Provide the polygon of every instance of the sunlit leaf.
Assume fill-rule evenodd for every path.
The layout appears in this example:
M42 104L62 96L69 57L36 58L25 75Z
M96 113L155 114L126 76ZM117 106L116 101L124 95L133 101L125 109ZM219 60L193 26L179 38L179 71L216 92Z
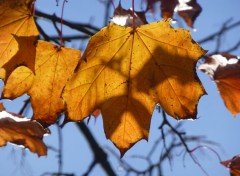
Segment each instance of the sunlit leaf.
M26 55L31 53L31 45L33 45L36 38L39 34L34 21L32 13L32 6L33 0L4 0L0 2L0 68L4 66L7 72L6 76L10 75L10 72L14 70L17 66L21 65L25 65L32 70L34 69L34 58L30 57L33 55ZM5 74L1 70L0 74L0 78L5 78ZM19 37L24 35L26 37L24 41ZM22 41L18 41L23 45L18 46L17 39ZM17 57L12 57L15 55ZM18 55L16 55L18 51Z
M96 109L100 109L103 117L105 134L120 150L122 155L133 145L139 140L148 138L151 116L155 106L158 102L168 114L177 119L183 119L196 118L198 100L205 92L196 74L195 69L196 62L205 52L199 45L192 40L189 31L181 29L174 29L170 27L169 21L160 21L134 29L130 27L123 27L112 23L93 36L89 42L87 49L82 57L83 61L76 72L67 84L63 94L65 100L67 105L67 120L76 121L82 120Z
M15 69L19 66L23 66L23 65L27 67L33 72L34 72L35 61L36 51L36 37L34 36L22 37L14 36L14 39L17 41L18 45L18 50L16 54L12 57L10 61L6 63L3 67L4 68L6 73L5 76L5 80L6 82L10 75L13 71Z
M20 66L13 71L7 81L3 89L2 96L2 98L5 98L14 99L26 93L28 93L28 91L31 87L33 83L34 77L33 72L28 68L24 66Z
M80 50L65 48L56 46L48 42L40 41L37 42L36 52L35 75L31 72L31 70L23 66L16 69L10 76L3 90L3 97L13 99L25 93L29 94L31 98L31 104L33 108L33 119L38 121L45 126L55 123L58 118L58 116L64 109L64 103L61 97L62 91L67 81L71 76L75 68L79 61L80 57Z

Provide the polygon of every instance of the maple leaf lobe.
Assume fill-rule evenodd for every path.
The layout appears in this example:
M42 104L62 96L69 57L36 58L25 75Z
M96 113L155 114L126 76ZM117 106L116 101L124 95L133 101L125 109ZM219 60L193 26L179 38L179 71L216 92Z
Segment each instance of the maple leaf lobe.
M35 73L34 83L28 93L31 97L31 102L33 107L34 113L33 119L38 121L45 126L48 126L56 122L58 116L64 109L64 103L61 97L62 91L66 83L73 73L75 68L79 61L81 51L79 50L68 48L58 47L48 42L38 41L36 52L36 58Z
M2 68L3 66L6 73L1 72L0 78L4 79L6 75L6 79L17 66L21 65L25 65L29 67L33 72L33 65L34 59L32 56L30 59L22 58L26 55L26 48L22 50L19 50L17 41L15 40L16 36L21 37L33 37L36 41L36 39L39 34L32 15L32 6L33 0L10 0L8 1L1 1L0 6L0 37L1 41L0 48L0 69L4 69ZM17 53L19 57L14 57ZM31 43L32 39L29 39ZM30 46L29 44L24 44L26 45ZM25 59L25 63L22 62ZM26 40L27 43L30 42Z
M24 66L19 66L13 71L5 82L5 85L4 85L1 98L5 98L12 99L12 100L28 92L28 91L31 87L34 80L34 75L32 71L28 68Z
M66 83L73 73L79 61L81 51L75 49L59 47L47 42L39 40L36 47L36 59L34 67L35 73L34 73L28 68L24 66L20 66L11 73L8 80L7 80L3 90L3 96L8 98L13 99L26 93L30 96L31 103L33 108L33 119L38 121L45 127L55 123L58 118L58 115L64 111L64 103L61 97L62 91Z

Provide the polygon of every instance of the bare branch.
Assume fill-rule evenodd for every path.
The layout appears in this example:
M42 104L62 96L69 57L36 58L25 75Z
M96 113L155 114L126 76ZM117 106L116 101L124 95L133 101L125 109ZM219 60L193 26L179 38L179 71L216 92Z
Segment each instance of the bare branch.
M102 166L102 167L107 174L112 176L116 176L116 175L107 159L108 157L108 156L103 150L97 143L90 131L87 127L84 122L78 122L76 124L78 128L83 134L88 142L92 151L94 155L94 161Z
M79 23L73 22L67 21L69 20L64 20L64 18L61 22L61 18L57 17L55 14L51 15L45 13L43 12L37 11L35 12L36 18L42 17L51 21L57 22L60 23L62 22L64 25L69 27L78 31L86 34L90 36L94 35L98 30L99 32L99 28L96 27L89 24Z
M198 41L199 44L201 44L214 40L216 37L221 35L227 31L230 31L232 29L240 26L240 21L238 21L228 26L225 24L227 24L229 20L227 21L222 25L225 27L220 28L220 30L211 34L204 38Z

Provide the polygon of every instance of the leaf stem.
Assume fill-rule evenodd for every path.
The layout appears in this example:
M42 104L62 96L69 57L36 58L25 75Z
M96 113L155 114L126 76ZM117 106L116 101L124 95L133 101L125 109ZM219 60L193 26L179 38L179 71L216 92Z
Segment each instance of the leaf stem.
M67 1L68 0L64 0L62 6L61 18L60 29L60 49L63 45L63 20L64 10L65 4Z
M113 0L111 0L111 3L114 10L115 8L115 6Z
M132 26L135 31L136 25L135 12L135 3L134 2L136 1L132 0L132 12L133 22L133 26Z
M35 14L35 2L34 0L31 4L31 15L34 16Z

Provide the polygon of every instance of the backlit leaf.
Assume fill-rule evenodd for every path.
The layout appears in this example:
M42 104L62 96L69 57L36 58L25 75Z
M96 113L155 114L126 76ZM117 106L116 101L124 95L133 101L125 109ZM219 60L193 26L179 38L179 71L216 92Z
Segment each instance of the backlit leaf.
M214 81L216 83L221 96L226 106L231 113L235 116L239 113L240 113L240 61L238 57L233 55L227 54L216 54L218 55L213 55L210 57L206 59L205 63L199 66L199 69L209 75Z
M47 148L45 144L43 143L42 138L43 140L43 135L49 133L48 129L44 129L38 122L34 121L30 121L30 119L25 118L17 116L6 111L0 111L0 147L5 146L8 142L13 143L17 145L23 146L27 148L32 152L38 154L38 156L42 156L47 155Z
M78 50L67 48L60 48L48 42L40 41L37 42L36 52L35 75L31 72L31 70L23 66L16 69L10 76L3 90L3 97L13 99L25 93L29 94L31 98L31 104L33 108L33 119L38 121L45 126L55 123L58 118L58 116L64 109L64 104L61 98L61 94L63 89L67 81L71 76L75 68L79 61L80 57L80 50Z
M92 37L82 58L85 62L81 63L76 72L67 84L63 94L63 97L67 105L67 120L76 121L82 120L96 109L100 109L103 117L104 124L104 128L107 138L111 139L115 145L119 148L122 155L133 145L139 140L148 138L151 116L155 106L158 102L168 114L177 119L195 119L197 114L196 109L199 99L205 92L196 74L195 69L196 62L205 52L199 45L192 40L189 31L181 29L174 29L170 27L169 21L163 21L141 26L135 29L128 27L124 27L111 23L106 27Z
M31 87L33 83L34 77L33 72L28 68L24 66L19 66L21 67L18 67L12 72L5 85L3 89L2 96L2 98L14 99L28 92L28 91Z
M67 48L60 48L50 43L42 41L38 41L36 60L36 64L35 69L36 75L34 79L34 84L28 92L31 97L31 103L33 108L34 114L33 119L38 121L45 125L49 125L55 123L57 119L59 114L64 110L64 104L61 98L62 91L67 81L71 76L80 58L80 50L73 49Z
M17 41L18 45L18 50L16 54L12 57L10 61L6 63L3 67L5 70L5 80L6 82L9 76L12 72L15 69L19 66L21 66L23 65L27 67L32 71L34 72L35 61L36 51L36 37L34 36L22 37L14 36L14 39Z
M27 53L31 52L29 47L33 44L36 39L36 36L38 36L38 32L32 15L32 6L33 0L4 0L0 2L0 68L4 66L7 72L6 75L8 76L13 69L20 65L25 65L33 71L34 65L34 58L30 57L31 56L26 57L26 50L28 51ZM26 44L20 45L20 51L19 51L17 40L14 39L21 36L26 36L25 40ZM1 70L0 78L4 78L5 76ZM18 53L17 57L12 57ZM21 44L24 41L20 41Z

